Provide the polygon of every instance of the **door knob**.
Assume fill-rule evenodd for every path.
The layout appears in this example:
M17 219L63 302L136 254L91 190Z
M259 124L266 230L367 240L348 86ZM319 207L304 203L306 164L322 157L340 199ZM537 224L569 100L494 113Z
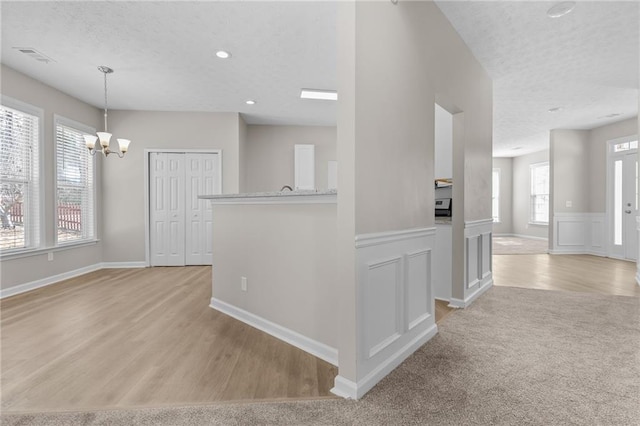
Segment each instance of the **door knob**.
M631 214L631 210L625 210L625 213L630 214Z

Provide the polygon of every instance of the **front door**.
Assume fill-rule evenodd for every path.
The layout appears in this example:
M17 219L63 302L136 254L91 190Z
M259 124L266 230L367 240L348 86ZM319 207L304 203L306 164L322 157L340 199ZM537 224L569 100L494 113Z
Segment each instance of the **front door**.
M637 141L613 144L612 165L613 182L612 229L612 256L629 260L636 260L638 251L638 235L636 221L638 214L638 168Z

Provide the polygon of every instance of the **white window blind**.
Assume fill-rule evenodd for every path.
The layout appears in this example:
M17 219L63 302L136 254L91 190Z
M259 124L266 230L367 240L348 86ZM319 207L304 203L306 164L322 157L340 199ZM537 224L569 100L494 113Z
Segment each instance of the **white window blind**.
M6 106L6 101L3 97L3 103L0 108L0 251L5 253L23 249L32 249L40 246L40 199L39 176L39 130L40 120L39 116Z
M531 165L531 207L530 211L531 215L530 220L533 223L538 223L547 224L549 220L549 163L539 163Z
M95 132L83 126L60 117L56 117L56 242L61 244L95 239L95 195L94 158L89 154L82 135Z

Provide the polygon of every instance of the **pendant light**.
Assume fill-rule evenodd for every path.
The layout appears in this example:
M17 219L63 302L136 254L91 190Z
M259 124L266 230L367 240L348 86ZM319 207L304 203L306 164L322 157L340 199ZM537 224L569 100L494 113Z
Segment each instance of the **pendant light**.
M91 155L95 155L96 152L102 152L106 157L111 153L116 153L118 157L122 158L128 150L130 140L126 139L117 139L119 146L119 151L112 151L110 148L110 140L112 135L108 133L107 120L107 74L114 73L113 69L106 66L99 66L98 70L104 74L104 90L105 94L104 111L104 132L97 132L96 135L84 135L86 145ZM99 146L96 150L96 143L99 139Z

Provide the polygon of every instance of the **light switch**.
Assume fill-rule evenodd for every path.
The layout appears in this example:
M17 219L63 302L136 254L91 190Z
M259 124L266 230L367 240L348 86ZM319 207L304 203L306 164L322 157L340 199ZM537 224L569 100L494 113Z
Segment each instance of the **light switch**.
M572 206L572 201L568 200L567 202L566 200L566 206L567 208L571 208Z

